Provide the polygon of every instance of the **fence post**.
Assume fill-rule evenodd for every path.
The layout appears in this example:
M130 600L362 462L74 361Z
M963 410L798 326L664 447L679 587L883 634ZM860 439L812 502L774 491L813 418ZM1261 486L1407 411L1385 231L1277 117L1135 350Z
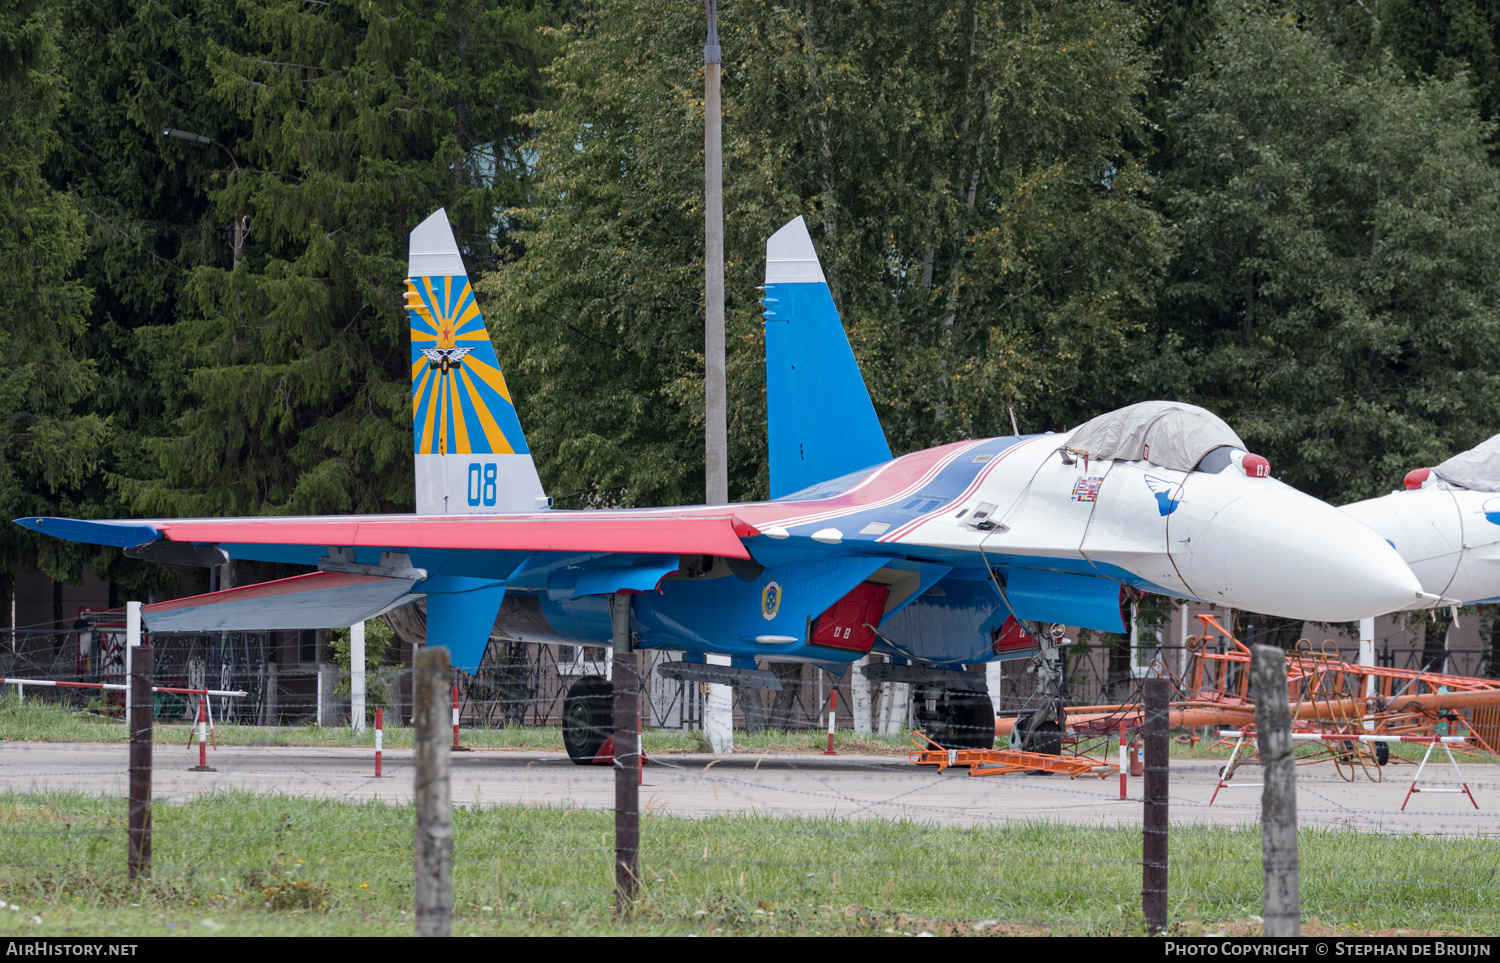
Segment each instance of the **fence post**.
M451 748L448 741L448 684L452 674L448 648L441 646L430 646L415 654L413 682L413 727L415 774L416 827L414 845L416 936L451 937L452 925L452 891L451 882L452 820L450 786Z
M629 914L638 885L639 820L639 776L637 772L640 734L638 707L638 653L632 652L630 645L630 595L619 593L611 596L611 612L613 653L613 731L615 788L615 877L616 913Z
M134 880L139 876L149 877L151 870L151 800L154 699L152 691L153 653L150 645L134 646L134 657L128 682L132 708L130 731L128 774L129 809L128 820L128 878Z
M1149 934L1158 934L1166 928L1168 913L1168 866L1169 844L1168 804L1169 794L1169 716L1170 682L1161 678L1150 678L1144 681L1144 755L1143 910Z
M319 663L317 678L317 724L324 728L340 726L339 701L336 694L338 668L336 664L326 663Z
M1252 648L1251 678L1259 756L1264 773L1262 801L1262 851L1264 878L1263 911L1266 937L1300 937L1300 906L1296 801L1296 776L1284 651L1276 647L1255 644Z
M262 726L279 727L280 723L278 700L279 679L278 664L273 661L267 661L265 668L266 683L262 703Z

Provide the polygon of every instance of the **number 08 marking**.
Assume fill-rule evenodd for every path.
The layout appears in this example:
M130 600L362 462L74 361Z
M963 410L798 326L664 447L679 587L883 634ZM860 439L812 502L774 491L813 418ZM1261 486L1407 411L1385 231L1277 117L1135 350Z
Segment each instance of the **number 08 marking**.
M480 506L493 507L497 501L497 487L498 467L496 463L472 463L468 466L467 487L467 501L470 506Z

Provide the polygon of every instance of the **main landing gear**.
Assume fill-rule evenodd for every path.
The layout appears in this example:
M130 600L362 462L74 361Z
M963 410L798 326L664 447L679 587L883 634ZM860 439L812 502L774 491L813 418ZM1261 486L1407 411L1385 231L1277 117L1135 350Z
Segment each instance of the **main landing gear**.
M945 749L991 749L994 744L995 715L983 678L974 674L943 669L927 665L882 663L865 666L864 673L870 681L909 684L913 703L912 725Z
M993 747L995 735L994 711L988 695L954 691L939 687L918 687L914 716L915 726L945 748L962 749L988 749Z
M581 678L568 690L563 709L563 737L564 745L570 759L576 764L591 764L613 732L613 688L611 682L599 676L588 675Z

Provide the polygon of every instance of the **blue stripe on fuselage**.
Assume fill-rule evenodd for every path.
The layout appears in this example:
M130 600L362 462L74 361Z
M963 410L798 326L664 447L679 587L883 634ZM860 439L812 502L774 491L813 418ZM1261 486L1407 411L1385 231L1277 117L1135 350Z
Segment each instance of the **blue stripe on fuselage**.
M882 535L938 509L953 505L964 494L983 470L1002 452L1035 436L1005 436L986 440L962 452L917 491L890 505L851 508L847 514L793 526L788 530L795 535L809 535L818 530L834 526L841 530L845 540L875 541ZM808 498L827 498L847 490L881 466L836 480L844 484L837 492L824 490L833 482L827 482L787 498L792 501ZM881 533L861 534L860 530L875 522L886 523L890 526Z

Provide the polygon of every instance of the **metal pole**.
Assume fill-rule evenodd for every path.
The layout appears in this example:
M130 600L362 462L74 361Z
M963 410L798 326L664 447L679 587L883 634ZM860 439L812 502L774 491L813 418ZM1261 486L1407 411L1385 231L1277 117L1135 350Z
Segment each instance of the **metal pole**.
M197 720L197 728L199 755L198 766L192 767L187 771L206 772L213 772L218 770L207 766L206 756L207 740L207 731L206 710L208 695L199 696Z
M1373 667L1375 663L1374 648L1374 631L1375 619L1373 617L1360 620L1359 627L1359 665ZM1371 674L1367 679L1365 698L1372 698L1375 694L1375 677ZM1363 728L1370 730L1374 728L1374 722L1367 719Z
M615 876L616 912L623 915L631 912L638 884L639 820L639 775L637 771L639 748L637 654L630 648L630 595L616 594L611 597L611 615L614 657L613 662L613 727L615 790Z
M130 701L135 710L131 716L128 771L129 810L128 817L128 877L133 881L139 876L149 877L151 869L151 810L153 699L152 689L153 657L150 645L140 645L128 678ZM135 606L138 626L139 603L128 603Z
M1300 906L1296 801L1296 777L1284 651L1274 646L1253 645L1251 666L1257 740L1264 777L1262 800L1262 852L1264 877L1263 912L1266 937L1300 937Z
M725 685L709 684L703 714L703 730L714 754L732 754L734 745L733 718L733 687ZM731 656L707 655L706 664L727 666L732 664Z
M350 691L351 703L351 721L354 733L362 733L365 729L366 697L366 676L365 623L362 621L350 627L350 657L351 679Z
M1145 740L1143 854L1143 910L1149 934L1158 934L1166 928L1168 912L1168 858L1169 834L1168 811L1169 787L1169 741L1170 683L1162 678L1148 678L1144 684L1144 736Z
M413 729L415 774L416 827L414 843L416 936L447 937L452 935L452 887L451 883L452 823L450 788L451 749L447 739L448 701L446 697L452 668L447 647L430 645L415 655L413 683Z
M1187 601L1180 604L1180 630L1179 675L1185 676L1187 671L1188 659L1189 618L1190 614Z
M869 734L872 728L871 695L870 681L863 671L869 664L869 657L865 656L855 662L851 669L850 676L852 727L857 737Z
M722 196L722 149L720 87L720 48L717 33L717 0L706 0L708 31L704 53L705 75L705 243L706 274L705 289L705 436L706 503L721 504L728 502L727 433L727 396L725 364L724 275L724 246Z
M374 745L375 749L375 767L374 776L379 779L382 775L383 729L383 707L376 707L375 712Z
M125 721L129 732L132 720L131 709L133 701L133 688L129 681L132 677L135 649L141 645L142 637L142 603L135 601L126 602L126 639L125 668L127 680L127 688L125 692Z

